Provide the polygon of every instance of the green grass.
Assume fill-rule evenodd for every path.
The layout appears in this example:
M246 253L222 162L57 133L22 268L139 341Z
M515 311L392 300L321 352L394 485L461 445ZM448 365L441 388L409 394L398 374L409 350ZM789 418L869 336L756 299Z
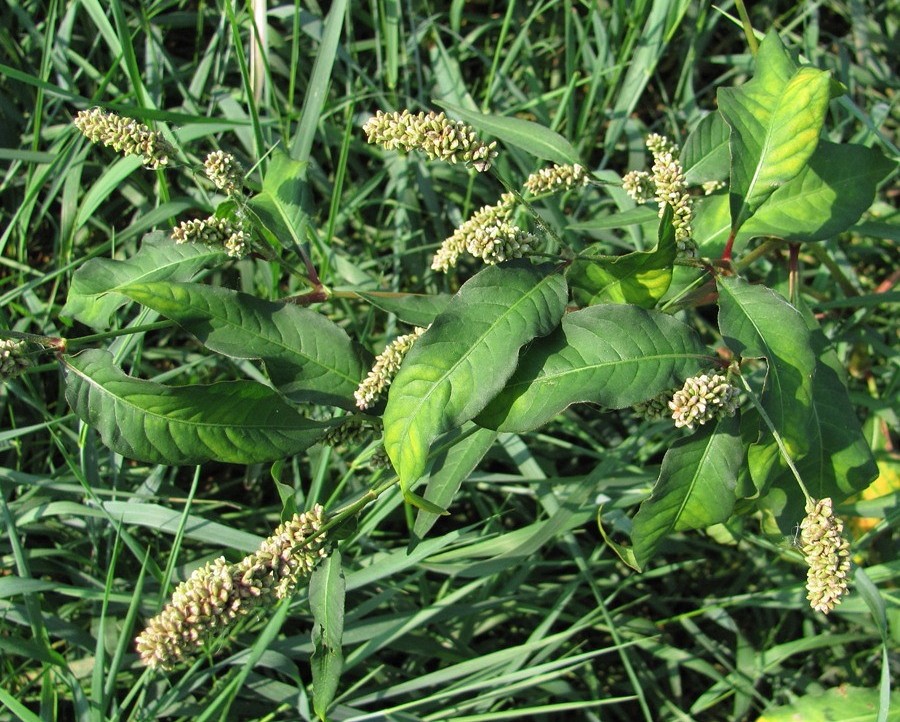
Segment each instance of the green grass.
M253 94L250 14L244 4L163 0L141 3L7 2L0 22L0 327L73 340L92 331L60 320L73 272L91 257L129 257L145 233L213 212L217 201L196 182L206 152L218 147L238 155L258 188L276 146L308 162L302 234L326 287L429 292L454 291L474 270L466 265L446 279L427 270L433 250L476 208L495 201L502 188L479 174L367 146L360 126L376 109L436 109L441 103L533 120L564 135L595 172L644 167L643 137L654 130L678 139L715 103L715 88L747 79L751 60L734 6L701 2L515 2L270 4L260 95ZM655 479L668 437L656 426L574 409L540 432L502 437L423 540L415 534L415 515L394 489L368 507L340 545L346 577L345 665L331 717L336 720L752 720L771 707L842 685L878 689L884 675L897 670L898 566L894 541L898 503L896 322L883 294L896 285L897 193L888 186L854 231L803 252L805 287L824 319L886 479L885 498L841 505L844 517L880 517L879 525L854 537L854 559L865 571L849 598L827 619L808 610L802 556L757 516L702 534L677 535L643 575L628 570L602 541L595 519L602 501L605 525L625 524ZM279 609L246 619L219 652L173 674L152 674L139 665L131 640L193 568L220 555L239 560L279 523L285 496L300 508L349 500L387 477L365 464L372 447L314 448L276 469L209 464L194 469L144 465L113 454L70 412L56 365L47 354L30 373L0 386L0 720L311 719L311 617L305 590ZM831 107L830 140L877 145L897 158L896 3L753 3L750 20L759 33L774 27L815 66L831 70L850 93ZM110 348L133 375L179 385L260 372L211 355L172 327L115 339ZM86 142L70 123L76 112L97 105L140 119L165 133L182 151L172 168L157 173ZM589 239L566 226L598 219L615 206L615 193L592 189L563 205L548 202L539 209L574 249L602 239L613 251L642 244L642 237L608 229ZM250 260L213 272L211 281L271 299L305 292L303 280L273 262ZM322 309L375 352L402 329L392 315L338 296ZM508 147L497 162L500 176L523 179L540 164L521 150ZM868 599L883 600L893 636L885 637ZM125 310L115 320L122 327L155 321L150 314ZM770 286L783 278L784 258L762 266ZM846 288L860 295L845 309Z

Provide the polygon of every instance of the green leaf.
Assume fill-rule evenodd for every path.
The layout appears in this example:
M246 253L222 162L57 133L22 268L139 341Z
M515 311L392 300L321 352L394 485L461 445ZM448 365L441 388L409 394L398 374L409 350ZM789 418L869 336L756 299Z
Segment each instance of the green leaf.
M838 687L805 695L796 699L792 704L769 708L756 722L794 722L801 719L805 722L830 722L837 720L844 722L877 722L879 710L879 691L874 688L861 688L843 684ZM889 722L900 722L900 693L895 692L890 695L890 711L884 710L886 714L883 718Z
M206 267L221 264L227 257L225 253L202 244L175 244L168 234L161 232L144 235L140 250L129 258L124 260L94 259L87 261L74 273L66 303L61 312L61 316L74 319L94 329L107 329L114 312L129 301L120 291L122 286L140 282L155 281L189 281Z
M828 239L844 231L856 222L874 200L878 184L896 168L896 163L883 155L879 150L859 145L831 143L823 140L805 166L797 176L773 192L745 224L739 237L745 241L752 236L770 236L789 241L816 241ZM740 247L736 240L735 251Z
M74 356L64 356L63 361L66 377L66 397L73 410L81 420L97 429L104 443L115 452L127 457L153 463L173 465L197 464L212 460L244 464L267 462L303 451L318 440L331 424L313 422L304 418L282 400L275 391L259 383L247 381L227 382L201 386L170 387L130 377L114 364L112 355L107 351L89 350Z
M141 283L122 288L121 292L178 323L212 351L236 359L262 359L275 388L293 401L328 404L356 410L353 394L369 367L369 361L342 329L319 313L290 304L268 301L223 288L189 283Z
M431 324L435 317L445 309L451 298L450 294L422 294L383 292L369 292L357 291L357 295L384 311L395 314L401 321L415 326L426 327Z
M622 408L651 398L681 383L699 368L708 357L701 342L688 326L668 315L632 306L615 304L593 306L565 315L559 329L540 343L532 345L522 356L515 374L503 390L475 420L479 425L504 431L525 432L542 426L575 402L593 402L608 408Z
M677 250L671 208L667 206L664 218L660 221L657 248L647 252L635 252L616 257L599 257L589 260L583 258L600 246L591 247L571 264L567 275L575 298L583 307L605 302L636 305L645 308L653 308L666 292L671 282L674 262Z
M688 185L699 185L708 181L726 181L729 177L730 166L729 143L730 129L720 113L714 112L705 116L688 136L684 144L679 157L685 173L685 179Z
M249 205L261 226L260 231L265 235L272 237L285 247L300 247L303 243L304 235L302 230L307 220L307 216L300 205L305 185L305 173L308 162L294 160L282 151L275 151L272 155L271 162L264 178L261 192L250 199Z
M730 190L732 227L737 230L774 191L795 177L803 168L816 149L830 98L830 78L828 73L807 66L790 73L791 60L785 58L783 46L776 33L770 33L762 43L757 57L758 69L754 79L739 88L721 88L718 92L719 109L730 127L731 181Z
M674 532L705 528L728 519L734 507L737 475L745 459L737 417L727 417L714 424L707 424L702 430L688 438L677 441L665 454L658 479L650 498L644 501L634 518L632 536L635 561L640 568L644 568L666 536Z
M534 338L549 333L558 323L566 307L566 280L549 265L537 266L516 262L486 268L463 285L443 313L437 316L428 331L420 337L407 356L391 386L384 416L384 446L400 477L401 486L408 497L411 485L424 473L429 448L438 435L473 418L503 386L515 368L519 349Z
M427 485L422 498L443 510L448 509L463 480L469 476L497 438L495 431L475 427L473 423L459 430L454 430L447 434L452 437L434 457L430 465L434 471L429 472ZM436 521L442 515L419 508L412 535L418 540L423 539Z
M639 206L631 209L602 216L584 222L567 225L567 229L579 232L586 232L601 231L611 229L621 229L633 225L639 225L658 220L658 209L647 206Z
M313 686L313 706L318 717L325 721L327 711L335 696L343 667L342 636L343 638L346 586L339 551L335 549L314 571L310 579L309 600L314 622L312 634L313 648L311 667Z
M483 114L444 102L438 102L439 106L445 109L454 116L483 132L491 134L507 144L520 148L533 156L559 164L576 164L580 163L576 149L563 136L539 124L521 119Z

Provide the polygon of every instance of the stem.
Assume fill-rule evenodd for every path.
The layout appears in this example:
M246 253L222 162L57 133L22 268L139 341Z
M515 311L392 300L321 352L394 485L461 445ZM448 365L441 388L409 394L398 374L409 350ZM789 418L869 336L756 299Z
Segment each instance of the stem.
M799 485L807 502L811 501L812 497L802 479L780 435L776 429L771 419L758 400L755 393L743 375L740 375L741 380L744 387L747 391L752 402L775 440L781 454L791 471Z
M750 19L745 6L743 0L735 0L735 4L739 15L748 45L752 55L756 56L758 49L758 43L755 36Z

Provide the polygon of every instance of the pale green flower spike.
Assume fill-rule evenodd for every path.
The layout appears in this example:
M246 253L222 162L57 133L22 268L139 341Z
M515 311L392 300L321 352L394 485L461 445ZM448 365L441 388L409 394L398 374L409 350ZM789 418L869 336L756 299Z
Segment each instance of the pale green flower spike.
M628 173L623 177L623 188L630 197L634 199L637 203L643 203L647 202L654 197L655 191L655 186L648 172L635 170Z
M571 189L579 185L585 185L590 179L582 166L577 164L571 165L559 165L555 164L551 167L543 168L529 176L524 183L524 187L531 195L539 195Z
M387 346L383 352L376 357L373 368L359 385L354 394L357 406L361 409L368 409L386 388L390 385L399 369L403 359L418 338L425 332L426 328L416 327L412 333L399 336Z
M217 188L229 195L235 194L242 184L244 175L244 169L232 154L221 151L212 151L205 160L204 167L207 176Z
M14 378L24 373L27 368L32 365L26 354L26 342L16 339L0 339L0 380L5 380Z
M407 152L418 149L426 153L429 158L442 160L452 163L463 163L481 172L487 171L497 154L495 142L487 144L480 140L473 128L459 121L451 121L442 113L419 113L415 115L406 110L400 112L385 113L379 111L363 125L369 143L377 143L387 150L398 150Z
M201 567L175 589L170 602L161 613L149 621L145 629L135 640L142 663L153 668L170 669L200 649L234 622L258 608L290 596L302 578L308 576L320 559L327 555L323 536L316 536L323 523L323 508L317 504L312 510L297 515L277 528L255 552L236 564L228 564L223 556Z
M212 216L203 220L195 219L183 222L172 231L172 236L177 245L189 242L202 243L212 246L222 246L229 257L241 258L246 254L249 244L249 237L243 226L234 223L228 219Z
M818 501L810 498L806 504L807 515L800 525L800 544L808 566L807 579L807 597L813 609L827 614L839 604L843 595L847 592L848 576L850 565L849 542L842 536L843 528L843 521L834 515L832 498L825 498Z
M516 198L510 193L504 193L497 204L490 206L484 206L476 212L447 238L434 256L431 266L433 270L446 272L457 263L459 257L465 251L491 265L513 258L520 257L532 251L536 243L535 237L511 222Z
M687 379L682 389L676 391L668 405L671 410L671 415L677 428L685 427L692 430L698 425L702 425L711 420L734 413L738 405L738 389L727 381L727 377L711 372L703 374Z
M163 137L160 133L133 119L119 116L113 113L109 113L99 108L93 108L78 113L74 120L75 126L93 143L102 143L125 155L133 155L140 156L147 167L155 169L168 164L171 156L175 155L175 150Z

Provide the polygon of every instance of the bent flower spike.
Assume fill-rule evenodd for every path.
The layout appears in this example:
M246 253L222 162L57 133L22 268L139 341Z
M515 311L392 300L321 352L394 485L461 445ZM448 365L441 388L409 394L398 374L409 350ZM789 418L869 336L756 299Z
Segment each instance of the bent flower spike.
M153 619L136 639L136 646L142 662L151 668L170 669L220 634L237 620L264 606L291 595L301 580L309 575L320 560L327 555L324 536L316 536L324 521L324 509L317 504L312 510L297 515L277 528L256 551L236 564L228 564L223 556L195 570L187 580L178 585L168 605Z
M177 244L192 242L199 242L211 246L221 246L230 257L241 258L246 254L249 243L249 237L243 226L225 218L211 216L203 220L194 219L180 223L172 232L172 237Z
M175 150L163 137L160 133L135 120L104 111L100 108L94 108L77 113L73 123L91 142L104 144L123 154L140 156L147 167L155 169L168 164L171 156L175 155Z
M415 115L406 111L386 113L379 111L362 126L369 142L379 144L386 150L399 150L403 152L422 150L429 158L442 160L452 163L463 163L481 172L487 171L497 155L496 142L487 144L479 139L474 129L462 122L449 120L444 113L419 113Z
M359 385L354 394L357 406L361 409L368 409L391 383L399 370L402 360L426 329L421 327L416 327L412 333L399 336L387 346L383 352L376 357L373 368Z
M738 405L738 389L727 381L727 377L709 372L687 379L682 389L677 391L668 405L672 413L676 428L686 427L692 431L696 425L702 425L713 419L734 413Z
M807 597L813 609L827 614L839 604L843 595L847 592L847 579L850 568L849 542L842 536L843 528L843 521L834 515L832 499L827 497L820 500L808 499L806 505L807 515L800 525L800 538L801 548L808 566L807 579Z

